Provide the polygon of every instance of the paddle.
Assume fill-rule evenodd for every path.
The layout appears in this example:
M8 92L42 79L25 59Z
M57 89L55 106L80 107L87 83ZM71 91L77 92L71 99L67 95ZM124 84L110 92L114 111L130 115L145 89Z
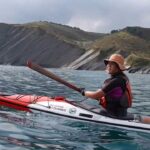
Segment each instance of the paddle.
M27 61L27 66L33 70L34 70L52 79L67 86L68 87L76 91L81 93L82 91L82 89L77 87L74 85L62 79L58 76L47 70L36 64L31 62L32 61Z

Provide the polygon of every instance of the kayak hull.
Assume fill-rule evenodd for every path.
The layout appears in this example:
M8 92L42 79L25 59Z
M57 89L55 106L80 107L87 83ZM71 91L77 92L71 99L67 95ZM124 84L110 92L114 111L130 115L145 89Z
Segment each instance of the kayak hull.
M139 131L143 132L150 133L150 124L146 124L141 122L140 121L135 119L131 120L125 119L127 120L118 119L100 115L100 109L98 108L91 108L89 105L88 107L80 104L76 102L71 102L62 97L58 97L52 98L44 96L23 95L1 95L0 98L0 106L4 106L18 110L35 113L39 112L42 113L47 113L60 116L79 120L84 121L96 123L115 127L120 128L131 130Z

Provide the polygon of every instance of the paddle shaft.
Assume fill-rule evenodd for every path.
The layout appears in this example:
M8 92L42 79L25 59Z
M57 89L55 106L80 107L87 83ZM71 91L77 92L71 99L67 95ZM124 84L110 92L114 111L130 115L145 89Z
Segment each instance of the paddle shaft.
M52 79L58 82L63 84L68 87L76 91L81 93L81 89L70 83L62 79L56 75L49 71L36 64L29 61L27 62L27 66L33 70L34 70Z

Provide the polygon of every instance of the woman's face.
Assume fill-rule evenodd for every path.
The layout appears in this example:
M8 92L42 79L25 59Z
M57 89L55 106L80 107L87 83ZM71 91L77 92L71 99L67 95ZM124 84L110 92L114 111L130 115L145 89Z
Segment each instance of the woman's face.
M120 70L115 62L108 62L108 64L106 66L106 70L108 74L112 74L112 75L119 72Z

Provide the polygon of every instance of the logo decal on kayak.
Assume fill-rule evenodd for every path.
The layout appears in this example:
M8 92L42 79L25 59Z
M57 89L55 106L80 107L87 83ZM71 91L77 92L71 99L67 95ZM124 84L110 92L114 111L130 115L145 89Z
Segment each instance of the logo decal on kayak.
M62 106L54 105L50 105L49 108L54 110L63 111L65 112L67 110Z
M70 108L69 111L70 114L75 114L76 112L76 108Z

